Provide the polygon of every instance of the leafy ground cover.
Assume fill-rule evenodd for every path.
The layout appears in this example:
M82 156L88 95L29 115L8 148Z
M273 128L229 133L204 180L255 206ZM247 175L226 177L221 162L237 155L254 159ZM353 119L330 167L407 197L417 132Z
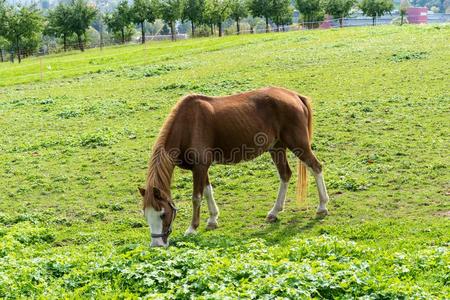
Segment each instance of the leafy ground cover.
M40 81L41 62L36 58L26 59L22 65L0 64L0 298L42 297L47 298L78 297L223 298L361 298L370 299L413 298L449 298L449 230L448 115L450 99L448 88L450 47L448 26L379 27L253 35L154 43L145 46L126 46L46 57L42 61L44 76ZM221 213L217 231L207 231L202 227L195 237L182 237L190 219L191 175L177 169L173 184L173 193L180 212L174 225L172 246L167 249L148 249L149 233L141 212L137 186L144 183L150 148L165 117L180 96L190 92L223 95L267 85L285 86L312 97L315 116L314 150L324 166L331 199L329 207L331 215L324 219L315 219L314 207L318 201L314 183L310 183L309 204L300 207L293 199L295 186L291 184L286 207L277 224L266 224L264 217L273 204L278 186L276 171L268 155L236 166L213 166L210 176ZM202 215L206 221L207 212L204 204Z

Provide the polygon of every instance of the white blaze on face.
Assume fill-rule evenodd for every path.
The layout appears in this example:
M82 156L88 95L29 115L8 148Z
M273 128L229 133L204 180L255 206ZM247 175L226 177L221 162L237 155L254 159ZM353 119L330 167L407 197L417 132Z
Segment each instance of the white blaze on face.
M162 234L163 228L163 222L161 218L161 217L164 213L164 207L161 211L157 211L152 207L147 207L149 208L145 208L144 213L145 217L150 228L150 233L157 234ZM151 245L152 246L162 246L166 247L168 244L164 243L162 238L152 238Z

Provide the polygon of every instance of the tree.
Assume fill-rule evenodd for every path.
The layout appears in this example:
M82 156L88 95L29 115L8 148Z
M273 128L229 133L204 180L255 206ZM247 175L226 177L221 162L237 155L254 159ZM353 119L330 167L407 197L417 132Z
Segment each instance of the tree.
M195 34L195 25L200 24L202 21L203 15L205 8L205 0L186 0L183 2L182 9L181 18L184 22L185 21L189 20L191 22L191 26L192 36L196 35Z
M269 20L272 15L272 0L250 0L249 4L249 8L251 12L254 17L260 17L265 19L266 27L266 32L269 32Z
M71 30L71 26L69 17L71 12L69 7L63 3L59 3L54 9L49 12L48 19L47 27L45 31L46 34L51 34L63 38L63 43L64 51L67 51L67 39L74 33Z
M6 25L6 9L5 5L4 0L0 0L0 62L4 62L5 58L4 60L3 50L8 46L8 44L7 40L2 37L5 35L4 29L5 31Z
M128 27L132 22L131 19L131 9L128 4L127 0L122 0L118 5L113 13L109 14L105 16L104 20L110 30L115 33L120 33L122 45L125 43L126 32Z
M171 31L172 42L173 40L174 42L176 33L175 30L175 23L181 16L181 10L182 6L181 0L160 0L158 4L158 10L162 19L167 23L169 24Z
M236 23L237 34L240 34L240 20L243 18L247 17L249 12L248 13L247 3L243 0L231 0L230 3L230 16Z
M359 4L360 9L361 9L366 16L368 16L372 17L373 23L373 27L375 24L376 18L385 14L386 13L390 12L394 7L392 0L362 0Z
M206 3L206 8L205 10L209 20L210 20L211 24L217 24L219 33L219 37L221 37L223 32L222 27L223 22L229 17L230 13L230 2L227 0L208 0Z
M131 18L133 22L141 26L141 41L143 45L145 42L145 21L152 23L156 20L155 14L156 8L154 4L149 0L135 0L131 9Z
M0 62L4 62L5 60L4 54L3 52L5 48L6 50L9 46L9 45L6 39L4 39L0 34Z
M410 4L408 0L401 0L400 5L400 14L401 20L400 25L403 25L404 21L404 17L407 13L407 11L410 6Z
M307 28L313 28L316 24L317 26L318 22L323 20L324 18L324 14L322 5L320 0L296 0L295 4L300 13L304 16L304 20L306 23Z
M259 24L263 22L265 22L260 18L256 17L256 18L251 15L250 16L246 18L246 20L250 28L250 33L253 34L254 32L254 30L257 26Z
M33 5L31 6L19 6L14 8L10 7L3 7L2 12L0 17L2 24L1 34L16 51L19 63L21 62L23 49L33 50L37 47L43 25L43 19L39 10Z
M324 4L324 10L326 14L331 15L335 18L339 18L339 21L340 27L343 27L343 18L347 17L349 14L351 9L355 3L355 0L326 0Z
M4 2L4 0L0 0L0 37L4 36L6 33L6 6Z
M271 17L274 22L277 26L277 31L279 31L279 26L281 25L285 25L288 20L288 19L292 19L293 12L290 8L290 0L272 0L272 15Z
M86 31L89 27L94 19L97 13L96 8L90 5L84 0L72 0L69 6L69 14L68 18L69 26L70 31L76 34L79 48L82 51L84 51L83 38L85 35Z

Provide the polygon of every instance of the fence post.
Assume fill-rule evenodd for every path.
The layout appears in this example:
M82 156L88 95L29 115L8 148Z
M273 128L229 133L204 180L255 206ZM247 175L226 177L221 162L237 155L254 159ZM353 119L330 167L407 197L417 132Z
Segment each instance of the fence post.
M100 49L102 52L103 48L103 21L101 21L100 24Z
M43 81L43 51L39 53L40 67L40 80Z

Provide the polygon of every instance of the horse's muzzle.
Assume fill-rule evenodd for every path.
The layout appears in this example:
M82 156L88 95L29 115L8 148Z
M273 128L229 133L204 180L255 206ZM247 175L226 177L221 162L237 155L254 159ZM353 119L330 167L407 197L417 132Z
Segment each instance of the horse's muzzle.
M152 239L150 246L151 247L167 247L169 246L169 242L165 243L163 242L162 238L154 238L156 239Z

